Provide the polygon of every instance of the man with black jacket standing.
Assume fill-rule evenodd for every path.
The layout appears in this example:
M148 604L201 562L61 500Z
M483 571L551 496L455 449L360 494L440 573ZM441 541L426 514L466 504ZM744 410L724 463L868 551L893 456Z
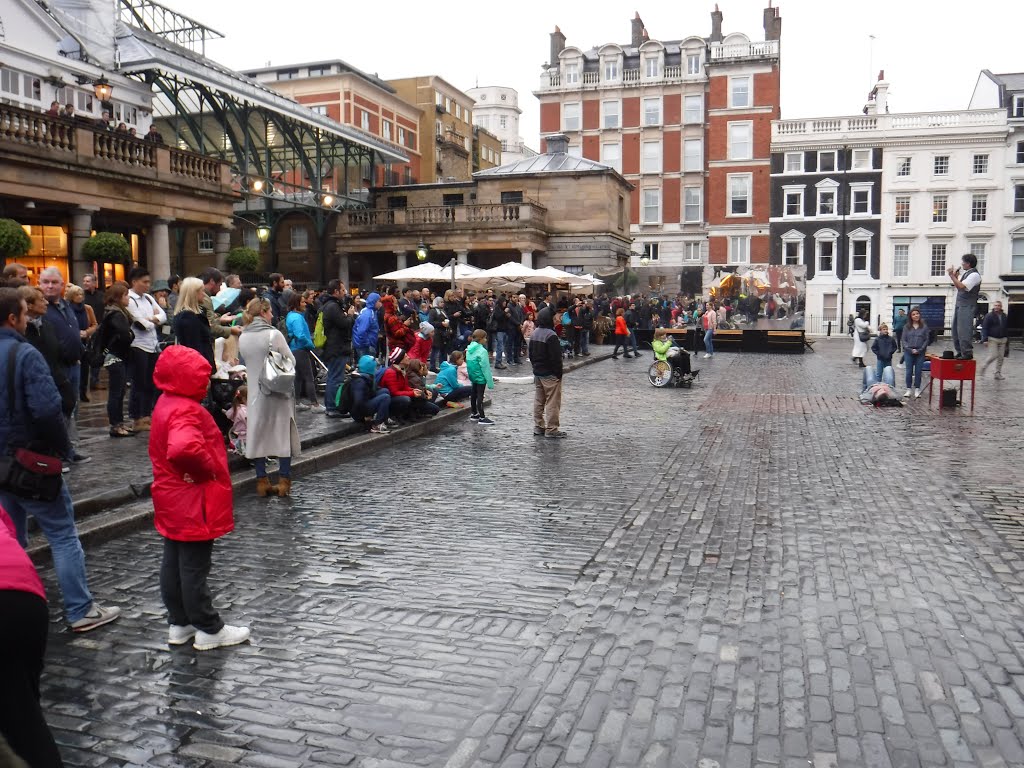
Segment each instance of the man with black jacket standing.
M529 356L535 379L534 424L534 435L549 438L564 438L567 434L560 429L560 413L562 386L563 364L560 342L554 331L553 310L549 305L537 312L535 329L529 340Z
M344 380L346 365L352 360L352 333L356 315L354 307L348 299L344 284L338 279L333 279L328 282L327 295L322 304L322 317L324 333L326 338L323 350L323 356L328 368L324 402L327 409L325 415L330 418L338 418L346 415L337 409L338 390Z

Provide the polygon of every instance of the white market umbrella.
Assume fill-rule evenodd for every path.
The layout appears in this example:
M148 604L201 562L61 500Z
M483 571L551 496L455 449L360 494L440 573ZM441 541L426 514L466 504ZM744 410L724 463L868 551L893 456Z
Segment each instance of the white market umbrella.
M431 262L425 262L407 268L374 276L373 280L398 281L435 280L444 280L448 279L449 275L444 273L441 266Z
M462 282L473 287L491 287L513 283L538 284L551 282L550 277L541 274L536 270L527 267L518 262L508 262L497 267L481 271Z
M549 282L560 283L571 283L575 282L580 283L586 281L580 281L580 275L566 272L550 266L537 270L538 274L542 274L549 278Z

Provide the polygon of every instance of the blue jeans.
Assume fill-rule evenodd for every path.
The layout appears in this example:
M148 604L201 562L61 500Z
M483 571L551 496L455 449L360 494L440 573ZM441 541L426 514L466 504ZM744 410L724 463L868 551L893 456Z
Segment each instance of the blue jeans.
M495 335L495 366L503 365L503 360L506 350L507 332L498 331Z
M50 502L24 499L0 490L0 503L14 521L18 542L27 547L26 520L28 515L34 517L50 545L55 569L63 598L66 620L72 623L84 617L91 608L93 598L88 587L84 555L75 524L72 500L65 483L57 500Z
M380 391L373 397L355 404L350 415L356 421L360 421L369 415L373 424L379 424L387 421L390 411L391 397L388 391Z
M882 379L884 368L893 366L891 358L887 359L880 358L876 358L875 374L877 379Z
M885 366L880 376L876 375L876 371L870 368L865 368L863 374L863 384L862 391L865 390L881 381L891 387L895 387L895 373L891 366Z
M638 349L636 337L634 330L630 329L629 338L629 342L631 343L632 349L634 356L638 356Z
M430 358L427 366L432 370L436 371L439 370L441 362L445 360L446 356L444 347L434 346L431 349Z
M337 411L337 399L338 391L344 379L345 371L345 367L349 360L347 355L341 354L331 360L328 364L328 369L324 400L324 404L328 411Z
M577 331L577 338L578 340L580 353L585 355L589 354L589 339L590 331L585 328L579 328Z
M915 387L920 389L923 369L923 365L925 361L925 353L922 351L915 355L911 353L908 349L904 348L904 361L906 373L906 384L907 388Z
M714 332L713 329L709 329L705 332L704 339L704 345L706 354L710 355L714 353L713 340L713 336Z
M291 457L278 457L279 476L287 478L290 477ZM267 460L265 457L261 457L253 459L256 474L257 478L262 478L267 476L267 470L266 466Z

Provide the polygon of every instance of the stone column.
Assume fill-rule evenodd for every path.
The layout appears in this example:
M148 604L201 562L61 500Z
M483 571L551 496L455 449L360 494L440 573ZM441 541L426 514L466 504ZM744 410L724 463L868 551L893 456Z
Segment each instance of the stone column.
M395 271L406 269L409 265L409 252L406 250L396 250L394 252L396 259L396 264ZM408 285L407 281L397 281L398 288L403 289Z
M337 278L344 284L346 290L351 289L350 280L350 259L348 253L338 251L338 260L339 266Z
M226 261L228 253L231 247L230 238L233 227L227 226L219 228L215 231L215 240L214 249L216 261L216 267L223 272L226 270Z
M150 223L147 244L148 269L154 282L159 279L167 279L170 275L170 251L168 225L174 220L165 218L157 218Z
M468 250L456 250L455 254L458 264L468 264Z
M92 272L92 265L85 258L83 254L83 246L90 236L92 227L92 214L100 209L92 206L76 208L72 211L71 224L71 238L69 258L69 279L74 282L79 283L84 275ZM98 264L98 269L102 269Z
M524 266L533 269L533 252L529 250L521 250L521 264Z

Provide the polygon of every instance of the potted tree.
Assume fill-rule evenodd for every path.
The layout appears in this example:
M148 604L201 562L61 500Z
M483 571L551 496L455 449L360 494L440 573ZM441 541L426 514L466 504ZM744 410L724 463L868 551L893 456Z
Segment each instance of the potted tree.
M13 219L0 219L0 258L5 262L9 260L15 260L26 254L31 249L31 239L20 224Z
M83 244L82 253L84 258L90 262L120 264L128 265L131 255L131 249L127 241L120 233L108 232L100 232L90 238Z
M237 274L257 272L260 264L260 256L258 252L251 248L243 246L238 246L231 249L226 258L226 268L231 272Z

